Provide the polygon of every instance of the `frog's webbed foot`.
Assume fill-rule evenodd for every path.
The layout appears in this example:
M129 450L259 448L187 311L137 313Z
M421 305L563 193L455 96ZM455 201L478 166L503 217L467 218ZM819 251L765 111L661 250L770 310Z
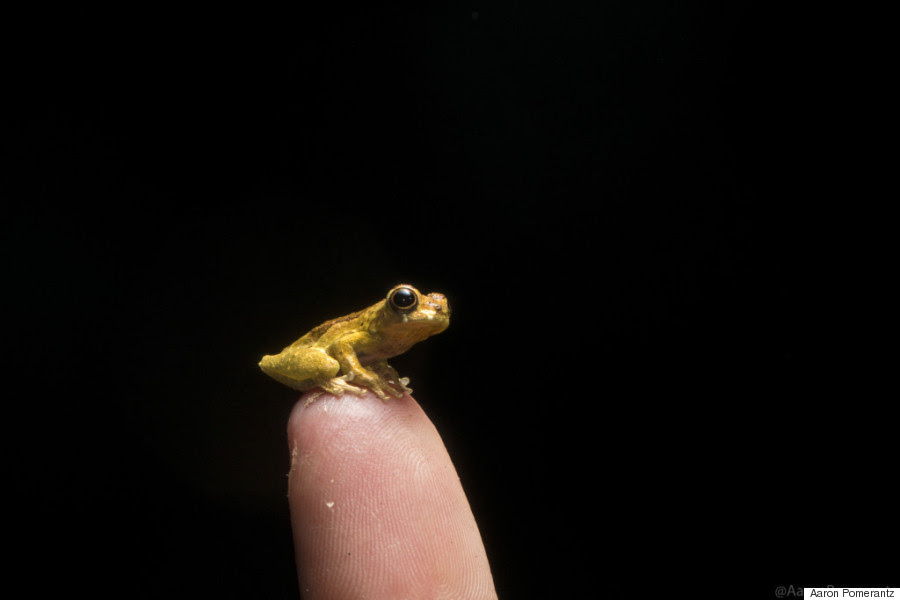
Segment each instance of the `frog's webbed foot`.
M348 392L357 395L362 395L365 393L365 389L359 386L349 383L351 377L344 375L346 376L336 377L329 380L321 386L325 391L335 395L339 395L344 392Z
M305 404L308 405L324 393L329 393L338 396L346 392L359 396L365 394L365 389L356 385L350 384L347 376L336 377L315 383L321 389L310 394Z

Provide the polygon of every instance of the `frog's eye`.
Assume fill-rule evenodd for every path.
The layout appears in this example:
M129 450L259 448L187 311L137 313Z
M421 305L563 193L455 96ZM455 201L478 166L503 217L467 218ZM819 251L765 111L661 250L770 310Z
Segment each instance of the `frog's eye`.
M391 306L397 313L408 313L415 309L418 301L415 292L411 289L404 286L393 291L390 295L388 299Z

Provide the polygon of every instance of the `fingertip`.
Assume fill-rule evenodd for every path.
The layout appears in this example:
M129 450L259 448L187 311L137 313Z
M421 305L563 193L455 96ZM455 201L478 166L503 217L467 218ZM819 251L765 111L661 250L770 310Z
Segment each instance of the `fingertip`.
M321 394L309 402L309 394L303 394L291 413L287 427L292 459L289 487L292 521L301 586L326 593L364 589L377 591L372 597L427 596L438 586L458 587L463 582L492 590L489 567L477 527L454 468L439 435L417 402L409 395L385 402L370 392L360 396ZM390 589L376 587L390 581ZM490 597L464 594L459 597Z

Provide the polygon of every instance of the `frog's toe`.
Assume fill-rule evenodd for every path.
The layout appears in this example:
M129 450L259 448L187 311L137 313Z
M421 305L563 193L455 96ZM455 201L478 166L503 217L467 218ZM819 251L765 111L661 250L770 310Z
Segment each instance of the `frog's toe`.
M360 396L364 395L366 391L365 388L347 383L340 387L344 391L349 392L355 395Z
M387 390L393 396L397 398L403 397L405 393L411 391L404 383L403 379L397 380L390 378L384 380L384 384L378 388L381 390ZM388 395L378 392L381 397L386 398Z
M353 384L348 383L344 377L336 377L322 383L321 387L327 392L335 395L339 395L345 392L351 393L355 395L362 395L365 393L365 389Z
M313 403L316 399L326 392L322 389L317 391L311 392L307 395L307 399L304 406L308 406Z
M389 380L389 387L393 395L399 398L404 396L404 395L413 391L408 385L409 381L409 378L403 377L396 380Z
M366 386L382 400L386 402L386 401L390 400L390 396L386 393L385 389L391 390L390 386L383 386L375 382L367 382Z

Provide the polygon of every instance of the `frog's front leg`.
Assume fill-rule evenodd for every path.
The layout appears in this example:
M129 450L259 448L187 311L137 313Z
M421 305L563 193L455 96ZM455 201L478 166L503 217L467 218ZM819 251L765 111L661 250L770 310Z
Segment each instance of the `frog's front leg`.
M401 397L403 393L397 391L383 376L380 372L363 367L358 358L352 344L352 338L340 341L334 348L334 355L339 362L344 375L343 379L347 382L353 382L371 389L375 393L385 402L390 398L385 390L390 391L394 396Z
M371 370L381 376L383 380L387 382L395 396L401 397L406 393L410 393L414 390L408 386L409 382L409 378L405 377L400 377L397 371L391 366L385 360L370 366Z

